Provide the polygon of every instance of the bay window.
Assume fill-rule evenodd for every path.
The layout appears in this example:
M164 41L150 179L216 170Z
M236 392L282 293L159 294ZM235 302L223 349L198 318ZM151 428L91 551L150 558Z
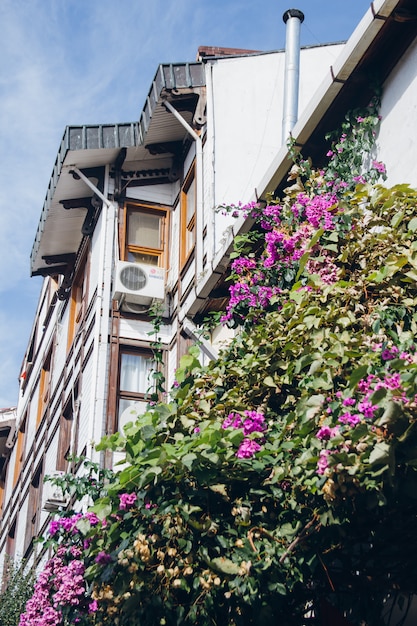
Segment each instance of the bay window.
M167 210L149 205L128 203L125 208L124 215L123 228L121 234L123 260L162 267L166 267L167 249L166 251L167 229Z

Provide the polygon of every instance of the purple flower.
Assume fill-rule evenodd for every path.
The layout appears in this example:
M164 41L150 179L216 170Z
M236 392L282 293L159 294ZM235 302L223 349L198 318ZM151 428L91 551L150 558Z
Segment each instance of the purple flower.
M53 536L61 529L65 532L77 532L76 524L83 516L80 512L70 517L62 517L51 521L48 531Z
M105 565L109 563L112 559L111 555L110 555L103 551L100 551L97 555L95 559L95 562L101 565Z
M353 181L356 183L365 184L366 182L366 180L363 175L353 176Z
M381 174L386 174L386 168L384 164L382 162L373 160L375 161L372 162L372 167L376 170Z
M97 515L93 512L87 512L85 515L85 516L88 520L90 522L91 526L95 526L100 523L100 520Z
M358 424L361 422L361 416L357 414L354 415L348 412L346 412L346 413L339 417L339 422L345 425L347 425L353 428Z
M93 600L89 605L88 607L88 611L89 613L93 613L97 611L98 609L98 604L97 600Z
M119 495L120 504L119 507L120 510L126 510L132 506L136 501L138 496L134 493L123 493Z
M239 257L233 261L232 266L233 271L240 275L252 270L256 268L256 260L243 257Z
M395 346L391 347L393 348L385 348L381 354L381 359L385 361L390 360L391 360L397 357L399 352L398 348Z
M328 426L324 426L319 429L319 430L316 435L317 438L321 440L328 440L335 437L339 434L340 427L338 426L333 427L333 428Z
M396 373L391 376L386 376L384 380L384 386L388 389L392 390L401 388L401 378L399 373Z
M262 413L246 410L244 414L246 418L243 423L243 431L245 436L255 432L261 433L266 430L265 417Z
M255 454L257 452L262 448L255 440L249 439L244 439L241 443L237 452L236 453L237 458L252 458Z
M319 228L322 226L327 230L334 229L333 219L330 210L334 208L337 202L337 197L333 194L327 193L320 195L314 196L308 203L305 208L306 217L309 223L315 228Z
M242 420L240 415L232 412L228 414L228 415L225 419L222 424L222 428L224 429L231 428L240 428L242 425Z
M328 461L328 457L332 452L328 449L320 451L319 458L317 464L317 471L316 469L317 474L322 475L324 474L329 465Z
M358 403L358 410L363 413L364 417L368 419L372 419L374 416L375 411L378 409L378 405L374 405L368 400L364 400Z
M236 429L242 429L245 438L241 443L236 454L237 458L251 458L255 453L261 449L261 445L254 439L249 439L248 435L255 433L263 433L267 428L264 414L256 411L244 410L244 420L240 414L232 412L226 417L222 424L223 429L233 428Z
M53 536L54 535L57 533L60 527L60 525L59 520L52 520L50 523L48 530L49 534Z

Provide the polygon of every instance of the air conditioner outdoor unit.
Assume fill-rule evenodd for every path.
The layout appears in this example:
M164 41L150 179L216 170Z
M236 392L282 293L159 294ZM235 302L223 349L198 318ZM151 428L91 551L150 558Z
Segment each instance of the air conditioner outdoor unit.
M151 265L122 261L118 261L116 265L116 269L113 294L113 300L117 300L119 304L119 308L136 313L147 310L151 306L154 301L163 301L165 296L165 269Z
M62 489L48 481L44 483L43 490L43 510L50 512L55 512L60 510L68 505L69 500L68 496L64 495ZM59 477L57 476L61 476L65 473L56 471L53 475Z

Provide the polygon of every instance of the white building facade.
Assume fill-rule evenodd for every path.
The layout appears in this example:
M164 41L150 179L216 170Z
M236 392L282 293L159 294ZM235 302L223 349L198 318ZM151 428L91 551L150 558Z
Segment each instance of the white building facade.
M227 50L218 55L201 48L198 62L160 65L152 82L140 120L129 124L67 127L55 161L31 256L31 273L44 276L39 303L21 372L19 404L7 431L8 443L1 474L2 512L0 530L0 554L32 558L35 552L33 538L44 531L51 513L43 477L58 472L81 471L68 455L84 456L110 467L115 459L99 455L94 446L104 434L112 434L122 427L125 411L131 404L146 407L155 364L151 343L155 340L150 307L159 302L163 319L160 332L167 390L173 384L179 360L196 336L196 326L209 311L223 308L228 294L225 279L233 237L251 226L241 218L237 220L215 209L221 204L264 200L282 184L290 167L285 138L281 136L285 55L283 51L264 53ZM348 43L313 47L300 51L299 117L292 133L305 156L324 157L324 133L337 127L347 110L364 104L372 91L366 76L376 66L382 71L383 93L378 157L388 165L388 183L407 182L417 186L415 127L417 119L417 20L403 19L411 4L406 0L382 0L374 2ZM210 340L201 343L202 359L215 358L228 331L218 329ZM390 43L390 58L380 56Z

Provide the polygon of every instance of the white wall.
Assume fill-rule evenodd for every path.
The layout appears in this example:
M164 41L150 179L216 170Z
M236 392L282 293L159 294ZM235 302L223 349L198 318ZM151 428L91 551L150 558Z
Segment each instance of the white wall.
M412 46L394 69L384 84L381 111L382 121L378 139L379 151L378 157L387 167L388 178L386 184L390 186L401 183L408 183L415 187L417 183L417 37Z
M213 65L213 98L215 129L215 204L244 202L253 196L255 186L261 178L281 145L284 83L285 52L277 52L252 56L220 59ZM341 44L302 49L300 55L300 75L299 114L301 114L319 84L342 48ZM207 81L211 75L207 71Z
M205 178L204 182L205 222L209 225L214 207L224 204L236 204L240 201L245 203L256 196L256 187L281 147L284 85L285 53L281 51L251 56L219 59L208 64L206 74L208 99L207 104L207 118L215 127L209 128L204 150ZM303 112L331 64L335 61L344 45L320 46L302 49L300 53L300 66L299 115ZM213 223L208 228L207 249L209 260L222 248L227 230L236 221L231 217L217 213ZM214 170L214 179L208 175L212 166Z

